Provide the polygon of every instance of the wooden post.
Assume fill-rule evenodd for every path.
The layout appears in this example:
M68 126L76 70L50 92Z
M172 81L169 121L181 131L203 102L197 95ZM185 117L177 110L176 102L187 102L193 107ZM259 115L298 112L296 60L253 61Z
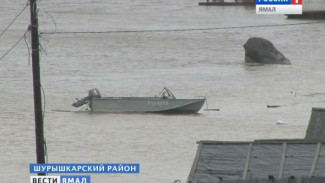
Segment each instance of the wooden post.
M279 179L282 179L283 177L284 168L286 159L287 145L286 141L285 143L284 141L282 148L282 152L280 164L279 173Z
M320 153L320 151L322 147L322 143L320 141L318 144L317 142L317 147L315 153L314 158L311 169L309 176L312 177L314 177L315 172L317 165Z
M203 143L204 142L198 142L198 148L196 154L196 156L194 160L193 164L191 168L190 173L188 177L188 181L186 182L192 181L193 181L194 182L193 183L195 182L194 181L198 181L194 179L194 175L197 168L198 164L202 149Z
M253 144L253 142L252 142L249 144L248 151L246 159L245 166L243 174L243 180L247 180L247 179L249 168L251 156Z
M33 81L34 103L35 126L36 145L37 161L38 164L44 164L45 162L45 144L43 130L43 114L42 109L41 86L40 75L39 52L39 35L38 24L37 9L37 5L36 0L30 0L30 23L31 23L29 27L31 32L31 36L32 58ZM45 175L44 173L40 173L37 175Z

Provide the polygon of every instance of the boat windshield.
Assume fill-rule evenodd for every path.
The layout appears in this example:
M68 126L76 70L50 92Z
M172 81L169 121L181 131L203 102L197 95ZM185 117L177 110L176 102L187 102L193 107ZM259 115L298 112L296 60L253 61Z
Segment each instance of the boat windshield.
M158 96L159 98L168 99L176 99L176 98L169 89L165 87L159 94Z

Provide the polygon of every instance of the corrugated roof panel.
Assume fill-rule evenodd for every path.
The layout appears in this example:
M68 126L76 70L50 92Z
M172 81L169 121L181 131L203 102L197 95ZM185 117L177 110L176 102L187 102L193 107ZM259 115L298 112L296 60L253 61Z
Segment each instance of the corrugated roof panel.
M311 177L314 168L315 176L325 176L325 147L322 143L312 142L283 140L280 142L273 141L265 142L243 142L239 143L211 142L205 143L201 141L201 151L198 151L196 165L194 162L188 181L196 180L199 182L216 182L220 176L225 181L240 180L267 179L269 175L271 175L278 179L284 179L292 176L297 177Z

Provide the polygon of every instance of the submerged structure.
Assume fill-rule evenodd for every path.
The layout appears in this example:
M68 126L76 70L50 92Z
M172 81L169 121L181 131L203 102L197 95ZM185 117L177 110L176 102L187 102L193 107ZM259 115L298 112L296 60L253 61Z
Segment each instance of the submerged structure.
M184 99L178 99L171 93L169 89L165 88L158 94L160 95L153 97L102 97L97 89L93 89L88 91L88 96L80 100L78 100L72 104L75 107L79 107L85 105L89 105L92 112L105 113L171 113L176 114L197 113L202 107L205 102L206 98Z
M273 44L268 40L260 37L252 37L247 40L247 41L243 46L245 50L245 63L250 63L271 64L286 64L288 65L292 63L281 53L281 52L277 50Z
M325 135L324 131L325 123L325 109L319 108L313 108L312 113L306 135L305 139L281 139L259 140L248 142L235 142L213 141L199 141L198 149L188 178L187 183L274 183L325 183Z

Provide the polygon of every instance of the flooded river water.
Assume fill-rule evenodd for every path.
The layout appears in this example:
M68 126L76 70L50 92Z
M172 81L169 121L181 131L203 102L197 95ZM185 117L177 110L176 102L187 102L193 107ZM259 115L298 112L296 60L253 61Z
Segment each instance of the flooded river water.
M119 183L132 182L141 183L145 182L170 183L177 179L185 182L190 171L197 148L196 141L202 140L235 141L272 138L304 138L312 107L325 107L325 74L324 70L325 46L325 22L312 20L291 20L282 15L256 15L254 7L200 7L195 0L162 1L154 0L110 0L83 0L49 1L38 0L42 50L41 57L41 80L44 91L44 121L49 163L139 163L141 169L138 175L129 175L93 174L90 182L97 183L113 182ZM33 103L32 72L28 57L28 50L23 39L6 57L0 60L0 89L2 105L0 105L0 182L20 183L29 181L29 163L36 163ZM221 110L207 112L202 109L198 115L118 114L95 114L79 111L70 106L76 97L80 98L87 95L88 90L97 87L103 96L155 96L164 87L169 88L177 98L189 98L197 96L206 96L208 108ZM248 38L255 36L262 37L269 40L291 61L293 65L267 65L253 66L244 64L244 44ZM23 35L29 24L29 6L0 39L0 55L2 55ZM0 31L5 28L25 6L24 2L16 0L3 0L0 9ZM267 108L266 105L283 105L278 108ZM286 125L275 125L278 120L284 121ZM290 92L296 92L295 100ZM43 34L55 31L55 34Z

